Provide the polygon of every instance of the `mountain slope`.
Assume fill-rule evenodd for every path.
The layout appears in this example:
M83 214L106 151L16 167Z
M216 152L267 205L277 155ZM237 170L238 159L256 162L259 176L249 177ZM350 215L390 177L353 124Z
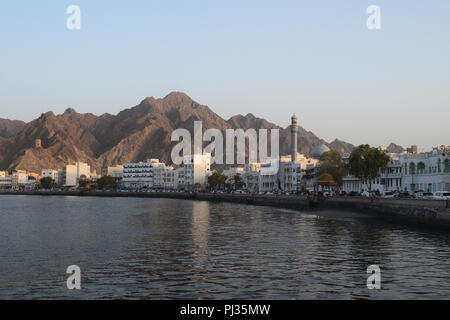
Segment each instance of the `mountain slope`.
M14 137L17 133L21 131L26 124L25 122L17 120L13 120L5 119L0 118L0 137L9 138Z
M14 135L10 126L7 133L12 137L0 137L0 168L10 168L21 169L37 172L44 168L59 168L68 162L77 161L87 162L98 171L104 166L136 161L143 161L149 158L158 158L169 163L171 151L176 142L170 142L172 132L179 128L187 129L193 135L194 121L202 120L203 130L214 128L221 130L241 128L245 130L251 128L258 129L280 129L280 154L288 154L290 149L290 127L282 128L264 119L255 117L253 114L237 115L226 121L209 108L194 101L184 93L174 92L161 99L147 98L136 106L122 111L116 115L106 114L98 116L89 113L81 114L72 109L67 109L62 115L56 115L51 112L44 113L38 118L22 126L18 123L15 130L21 129ZM338 140L328 144L311 132L299 127L299 151L308 155L316 145L325 144L340 151L347 151L353 146ZM35 139L42 140L42 147L35 148Z

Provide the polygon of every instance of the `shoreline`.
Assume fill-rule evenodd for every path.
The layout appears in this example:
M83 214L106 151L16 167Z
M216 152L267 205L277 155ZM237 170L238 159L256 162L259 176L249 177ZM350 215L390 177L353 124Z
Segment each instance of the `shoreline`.
M220 202L230 202L244 204L275 207L310 212L325 210L339 210L378 215L390 220L396 220L397 223L416 224L450 229L450 208L446 208L446 200L391 199L377 198L373 199L358 197L337 197L329 198L322 202L317 202L313 203L304 196L280 195L223 194L201 193L163 192L112 192L90 191L6 191L8 192L0 191L0 195L56 196L77 196L108 197L153 198L158 198Z

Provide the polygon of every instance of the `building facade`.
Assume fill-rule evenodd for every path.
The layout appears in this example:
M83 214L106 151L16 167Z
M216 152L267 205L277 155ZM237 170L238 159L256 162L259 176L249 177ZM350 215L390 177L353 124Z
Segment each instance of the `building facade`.
M78 186L80 179L91 179L91 171L90 167L87 163L77 162L76 163L67 165L62 169L61 174L61 181L63 186L68 187L74 187Z
M159 165L160 163L158 159L150 159L145 162L131 163L123 164L122 186L128 189L132 189L153 188L154 167Z

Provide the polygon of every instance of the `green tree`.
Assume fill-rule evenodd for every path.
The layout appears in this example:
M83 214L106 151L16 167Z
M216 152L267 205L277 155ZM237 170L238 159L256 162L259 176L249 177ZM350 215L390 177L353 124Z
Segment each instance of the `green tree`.
M90 179L82 178L79 181L79 187L82 188L91 188L92 183Z
M114 177L110 176L104 176L97 180L97 188L100 189L114 189L116 186L116 181Z
M358 146L351 154L349 160L349 173L358 178L364 181L367 181L369 185L369 191L373 190L372 189L372 181L380 176L380 170L386 167L390 160L389 156L385 152L380 150L376 148L372 148L367 144Z
M41 188L46 189L51 189L55 186L55 182L53 178L49 177L45 177L40 179L40 184Z
M212 189L216 189L221 187L224 186L226 180L226 176L224 176L221 172L215 171L212 175L208 177L208 184Z
M237 190L241 189L245 185L243 180L241 174L237 173L233 178L233 185L235 190Z
M323 153L320 159L318 170L318 175L319 177L327 174L331 175L336 183L341 186L343 182L343 178L348 172L347 168L345 164L342 160L340 153L334 150L330 150L330 151Z

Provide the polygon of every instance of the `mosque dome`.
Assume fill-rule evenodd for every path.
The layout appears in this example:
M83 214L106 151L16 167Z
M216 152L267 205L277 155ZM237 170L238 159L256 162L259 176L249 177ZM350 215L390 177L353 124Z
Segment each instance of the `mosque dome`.
M326 146L327 145L322 144L317 146L311 151L311 156L316 159L320 159L323 153L330 151L331 149Z

